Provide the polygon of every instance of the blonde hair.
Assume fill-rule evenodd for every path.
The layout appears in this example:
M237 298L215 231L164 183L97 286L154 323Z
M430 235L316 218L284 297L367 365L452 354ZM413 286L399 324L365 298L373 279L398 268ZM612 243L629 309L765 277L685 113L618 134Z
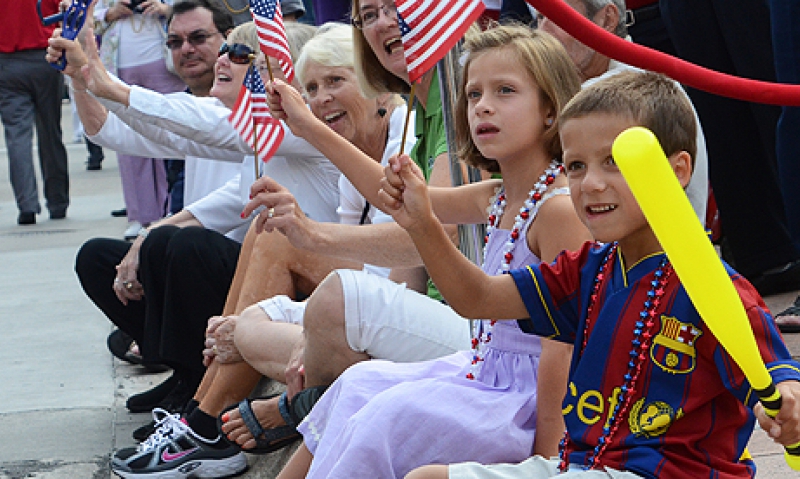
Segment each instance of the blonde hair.
M467 55L455 109L455 132L458 157L470 165L492 172L499 172L499 166L496 161L483 156L473 141L468 121L468 107L465 87L468 81L469 66L475 58L490 51L501 50L512 56L517 63L525 69L533 83L538 87L543 104L551 106L556 115L566 103L580 88L580 79L575 66L560 42L545 32L535 31L521 25L506 25L493 28L467 37L464 45ZM544 132L544 140L547 153L553 158L560 158L562 153L558 129L556 123Z
M233 29L226 39L227 45L238 44L242 44L247 46L252 49L254 53L258 54L260 47L256 27L252 20L241 24Z
M358 78L360 86L365 95L370 98L378 96L383 93L395 93L406 94L410 92L410 87L407 82L390 72L382 65L364 37L363 33L360 29L353 28L352 34L354 55L355 59L354 69ZM356 18L360 10L360 0L352 0L351 19Z
M667 156L683 151L688 152L694 161L696 151L697 125L692 107L686 95L677 83L661 74L638 71L625 71L600 80L578 93L563 109L560 120L562 124L572 119L586 116L595 113L602 113L629 118L637 125L650 129L657 138Z

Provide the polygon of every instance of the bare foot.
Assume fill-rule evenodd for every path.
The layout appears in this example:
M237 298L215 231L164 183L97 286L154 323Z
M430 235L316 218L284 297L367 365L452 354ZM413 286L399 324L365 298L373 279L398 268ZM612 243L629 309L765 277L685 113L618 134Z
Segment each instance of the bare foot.
M243 449L253 449L257 444L242 418L238 408L235 408L224 414L221 418L223 424L221 429L230 441L235 442ZM277 396L272 398L255 400L251 401L251 407L258 421L264 429L271 429L287 425L280 413L278 407L278 402L281 396Z

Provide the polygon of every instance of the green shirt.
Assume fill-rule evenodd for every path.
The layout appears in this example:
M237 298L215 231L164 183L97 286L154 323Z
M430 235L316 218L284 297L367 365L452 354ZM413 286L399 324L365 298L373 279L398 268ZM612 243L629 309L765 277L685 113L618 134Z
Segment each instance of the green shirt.
M448 147L443 115L437 71L432 78L424 109L417 103L415 109L416 116L415 123L415 131L416 143L409 155L421 169L426 180L428 180L436 157L448 151Z
M426 180L429 181L432 168L436 158L440 155L448 152L448 147L444 121L438 76L438 72L434 72L424 110L419 102L416 105L415 131L416 143L409 155L421 169ZM433 299L440 301L443 299L433 282L429 278L427 295Z

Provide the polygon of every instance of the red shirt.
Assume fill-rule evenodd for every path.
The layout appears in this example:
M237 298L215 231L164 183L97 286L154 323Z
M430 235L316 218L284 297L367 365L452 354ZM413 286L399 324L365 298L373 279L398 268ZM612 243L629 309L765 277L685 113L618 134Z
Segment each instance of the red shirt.
M38 49L45 49L49 38L56 26L44 27L37 14L36 7L36 0L0 0L0 53L10 53L27 50ZM47 16L58 12L59 0L42 0L42 15Z

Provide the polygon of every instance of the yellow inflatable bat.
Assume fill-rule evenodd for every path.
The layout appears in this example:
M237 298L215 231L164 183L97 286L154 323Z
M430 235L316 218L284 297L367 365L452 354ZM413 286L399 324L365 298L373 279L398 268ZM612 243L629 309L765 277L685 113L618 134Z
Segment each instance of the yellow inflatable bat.
M781 406L781 398L763 362L741 300L714 248L707 236L657 139L647 128L633 127L619 134L612 147L612 155L689 296L707 326L743 371L757 394L768 415L775 418ZM786 448L786 461L794 470L800 470L800 443Z

